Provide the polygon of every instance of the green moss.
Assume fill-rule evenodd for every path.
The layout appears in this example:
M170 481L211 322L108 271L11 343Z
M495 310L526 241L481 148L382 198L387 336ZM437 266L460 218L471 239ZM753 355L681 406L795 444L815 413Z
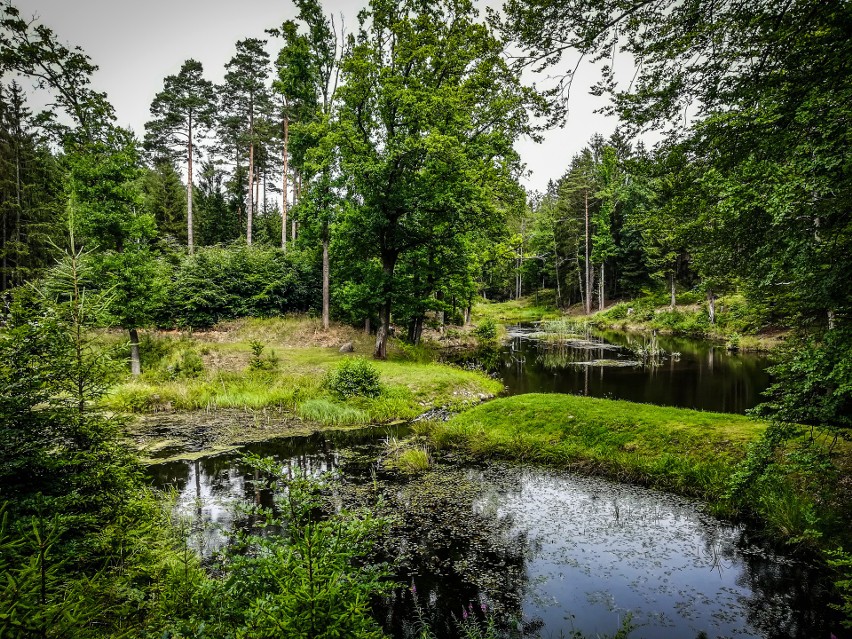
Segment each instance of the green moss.
M460 447L477 456L492 456L530 461L565 467L580 467L610 475L621 480L634 481L710 499L720 499L737 464L745 457L747 445L762 433L767 424L741 416L565 395L530 394L495 400L457 416L447 423L433 425L430 436L437 447Z

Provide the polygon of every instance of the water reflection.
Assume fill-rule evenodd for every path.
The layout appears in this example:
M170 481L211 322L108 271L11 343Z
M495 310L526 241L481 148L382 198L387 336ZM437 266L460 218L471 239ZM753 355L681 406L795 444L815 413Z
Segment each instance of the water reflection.
M502 620L521 619L527 636L556 637L578 630L589 636L615 632L628 611L639 628L630 637L676 638L697 636L778 639L828 636L836 620L828 609L825 576L807 565L775 553L749 537L747 529L716 520L691 501L660 492L603 480L505 464L482 466L445 463L414 479L385 474L373 467L383 434L369 430L284 439L246 447L252 453L277 457L288 468L312 475L336 469L344 478L337 486L339 502L349 506L382 504L383 512L397 516L391 534L381 542L381 557L396 561L398 578L405 586L376 608L388 633L401 639L416 635L412 622L418 614L408 585L415 584L421 615L430 622L437 636L452 638L459 634L453 615L460 615L462 606L486 604ZM161 464L150 468L153 483L176 486L181 512L207 524L198 547L207 554L227 541L223 531L251 524L233 508L241 500L271 505L272 496L255 488L253 472L231 454L192 461Z
M768 387L770 379L766 369L770 362L767 357L749 353L731 353L721 346L702 341L670 336L658 336L658 346L666 353L655 366L641 365L643 359L636 354L647 347L645 336L615 331L595 331L590 334L560 341L548 340L532 326L509 327L509 341L502 346L451 354L447 358L463 365L480 367L501 377L510 395L534 392L578 394L722 412L743 413L762 401L761 393Z

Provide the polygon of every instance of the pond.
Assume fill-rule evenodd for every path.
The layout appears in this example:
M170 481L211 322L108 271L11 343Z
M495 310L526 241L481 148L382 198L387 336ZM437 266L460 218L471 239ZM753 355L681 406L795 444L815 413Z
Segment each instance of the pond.
M385 437L404 437L408 432L403 428L321 433L248 445L243 451L276 458L290 469L311 475L334 470L343 478L334 484L338 499L350 506L373 504L379 494L388 510L401 515L382 547L383 556L397 561L397 578L403 585L377 608L382 624L393 638L412 637L416 606L439 637L458 637L456 618L467 604L475 611L483 605L501 620L515 624L529 637L562 637L578 630L587 636L615 632L628 613L636 627L629 637L662 639L712 637L783 639L829 637L830 629L840 636L828 607L826 575L806 562L777 552L751 538L748 528L721 521L707 514L699 503L661 492L599 479L504 463L485 466L460 459L442 458L430 471L412 478L387 472L375 463ZM149 467L151 482L160 487L174 486L180 511L200 525L195 540L205 557L228 542L227 531L252 523L234 507L242 501L271 505L271 495L254 487L255 476L240 461L236 452L189 462L170 462Z
M591 331L580 336L546 335L535 325L508 326L508 341L496 347L451 353L448 359L457 363L481 367L500 377L510 395L535 392L550 393L567 393L721 412L742 413L763 401L761 393L768 387L770 380L767 368L771 362L764 354L729 352L723 345L698 340L672 336L658 336L656 346L662 351L654 361L643 361L637 354L650 346L650 338L646 335L617 331Z

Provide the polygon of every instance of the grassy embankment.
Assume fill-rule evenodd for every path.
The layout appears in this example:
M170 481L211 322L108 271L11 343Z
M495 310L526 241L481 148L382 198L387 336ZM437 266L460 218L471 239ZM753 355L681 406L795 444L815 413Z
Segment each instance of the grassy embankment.
M380 375L383 390L377 398L355 397L345 400L336 397L325 385L326 376L343 360L354 355L338 353L340 345L352 341L356 356L370 356L373 339L354 329L338 325L324 332L317 320L301 316L261 320L247 319L223 324L210 331L185 334L150 332L143 339L143 375L137 380L125 380L113 387L103 400L104 407L115 412L140 414L144 417L131 425L131 434L146 456L159 456L158 451L177 450L176 456L223 450L235 444L279 435L300 434L331 426L338 427L388 423L413 418L436 406L462 410L500 392L503 385L483 374L433 362L428 351L393 343L388 361L373 363Z
M773 532L788 538L834 534L843 516L843 496L835 496L837 504L826 503L825 496L816 494L822 481L816 477L816 485L805 482L798 469L787 465L800 451L782 452L776 467L777 475L759 480L757 493L748 495L749 504L742 504L726 496L742 461L747 457L750 445L759 440L769 424L741 416L567 395L531 394L497 399L459 414L446 423L429 423L427 431L435 449L459 449L475 457L510 459L599 474L703 499L719 514L730 514L742 508L762 518ZM842 476L852 477L851 447L841 444L832 451L835 466Z
M742 295L733 294L719 297L716 301L716 322L710 325L707 302L696 293L688 292L677 296L677 305L672 309L669 299L659 295L649 295L630 301L618 303L589 317L588 322L600 328L647 332L653 330L723 342L730 347L744 351L769 351L779 345L787 334L785 329L775 326L769 326L759 310L749 305Z

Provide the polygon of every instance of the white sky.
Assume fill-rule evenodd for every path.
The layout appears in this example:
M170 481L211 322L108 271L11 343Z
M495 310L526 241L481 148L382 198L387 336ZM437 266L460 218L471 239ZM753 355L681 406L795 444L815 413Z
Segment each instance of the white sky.
M206 77L216 83L222 80L225 63L233 56L235 41L248 37L265 37L264 29L280 25L283 20L295 17L295 7L287 0L83 0L12 0L26 18L36 15L41 22L52 28L63 42L80 46L100 68L93 80L94 88L106 92L116 111L120 125L131 127L141 138L151 101L166 75L177 73L184 60L193 58L202 62ZM615 128L615 121L593 112L605 102L587 93L596 78L596 70L586 65L581 67L575 79L569 104L569 116L564 128L548 131L542 144L523 139L516 145L531 174L524 182L531 189L543 190L550 179L559 178L570 161L596 131L608 136ZM356 29L356 12L366 4L366 0L323 0L323 6L336 14L343 13L348 31ZM279 45L271 43L270 54Z

